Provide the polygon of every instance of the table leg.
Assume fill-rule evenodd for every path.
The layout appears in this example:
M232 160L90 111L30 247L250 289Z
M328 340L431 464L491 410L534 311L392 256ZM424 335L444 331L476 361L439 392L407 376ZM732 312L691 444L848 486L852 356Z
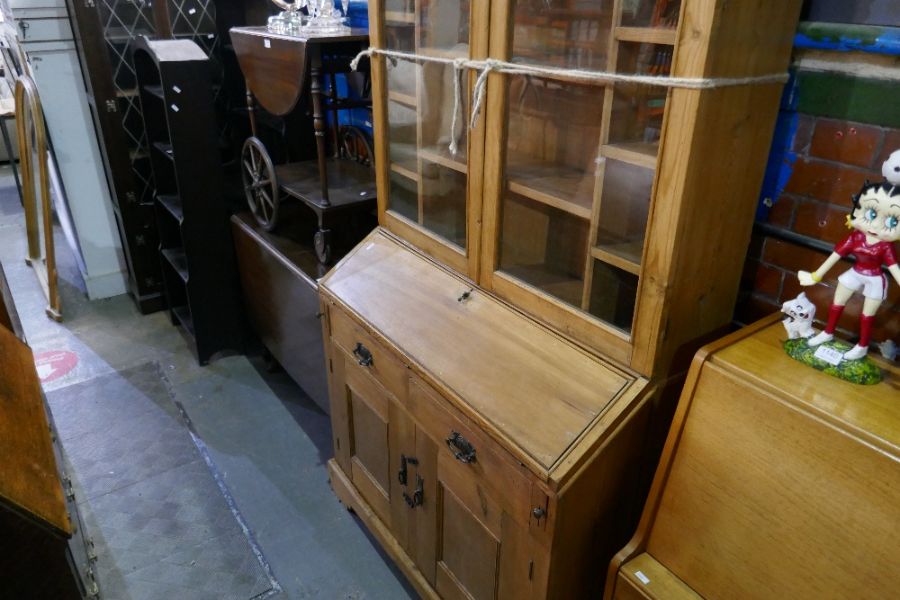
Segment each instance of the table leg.
M316 50L310 58L310 87L313 109L313 120L315 133L323 206L330 206L328 190L326 146L325 140L326 128L323 110L321 72L321 55Z
M251 129L251 134L253 137L257 137L257 131L255 115L255 99L251 91L248 89L246 92L246 101Z

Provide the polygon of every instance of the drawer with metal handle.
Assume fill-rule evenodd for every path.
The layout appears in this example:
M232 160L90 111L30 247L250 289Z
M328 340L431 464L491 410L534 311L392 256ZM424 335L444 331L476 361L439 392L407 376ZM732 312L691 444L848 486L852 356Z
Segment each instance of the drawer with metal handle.
M373 336L338 307L333 305L329 307L332 341L353 359L347 363L363 369L371 375L399 400L403 401L407 394L407 369L393 353L375 340Z
M532 477L509 453L483 432L477 432L474 426L429 385L417 377L412 377L409 386L408 411L418 425L437 445L439 467L450 469L488 491L492 497L496 498L515 519L526 527L531 517L531 501Z

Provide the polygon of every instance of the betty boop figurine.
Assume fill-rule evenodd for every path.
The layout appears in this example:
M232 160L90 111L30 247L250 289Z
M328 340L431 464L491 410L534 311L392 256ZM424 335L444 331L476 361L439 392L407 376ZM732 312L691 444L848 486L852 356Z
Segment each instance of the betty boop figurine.
M853 208L847 222L855 230L834 248L833 253L814 272L798 271L798 278L802 286L814 285L843 257L853 253L857 261L852 268L841 275L829 311L826 329L808 341L808 345L813 347L832 340L838 320L847 302L854 293L861 292L865 298L860 323L860 338L857 344L843 355L846 360L860 359L867 354L874 315L885 298L888 284L887 280L881 269L883 264L900 286L900 272L893 243L900 238L900 150L893 153L883 166L882 172L887 180L881 183L866 183L858 194L853 197Z

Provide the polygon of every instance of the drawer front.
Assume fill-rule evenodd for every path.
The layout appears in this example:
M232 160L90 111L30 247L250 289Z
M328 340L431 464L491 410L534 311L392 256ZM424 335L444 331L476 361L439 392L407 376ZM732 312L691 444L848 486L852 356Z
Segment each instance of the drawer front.
M334 343L353 358L348 361L348 368L363 369L377 380L399 400L404 401L407 395L407 370L394 354L379 343L366 331L348 315L340 309L331 304L330 312L331 334Z
M445 466L444 472L455 471L459 479L468 480L470 489L484 488L517 523L528 528L532 507L531 496L533 483L523 467L514 461L510 455L482 433L426 383L417 377L410 377L408 409L420 429L436 442L438 449L438 463Z

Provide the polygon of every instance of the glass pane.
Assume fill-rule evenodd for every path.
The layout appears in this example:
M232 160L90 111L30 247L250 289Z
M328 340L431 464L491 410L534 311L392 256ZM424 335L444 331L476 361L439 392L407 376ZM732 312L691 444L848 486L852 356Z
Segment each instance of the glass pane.
M509 79L509 118L506 162L507 192L502 201L502 235L499 259L500 269L577 308L582 308L586 261L589 250L588 239L597 183L597 156L601 134L604 87L564 83L545 79L517 76Z
M417 135L417 114L414 106L409 106L398 101L388 100L388 120L390 141L389 154L391 163L413 173L417 171L416 143Z
M590 313L626 332L630 332L633 320L638 281L638 276L600 261L594 261L594 265L592 281L592 291L589 304Z
M419 36L418 43L420 49L429 50L445 51L456 56L468 56L470 4L468 0L419 0L419 14L417 18Z
M581 307L584 284L585 263L587 254L588 221L542 203L511 192L505 199L500 244L500 266L501 270L575 307Z
M681 4L681 0L622 0L622 14L621 25L631 27L675 28L677 24Z
M511 79L509 93L509 121L507 147L507 175L510 190L557 207L589 220L594 193L597 152L601 133L603 88L588 85L566 84L544 79L517 76Z
M521 0L515 4L512 60L561 67L591 69L606 69L607 57L613 5L612 0L601 1L555 2L545 0Z
M391 194L391 209L408 219L414 222L418 222L419 218L418 199L418 183L414 180L392 171L390 184Z
M421 173L422 179L422 202L423 224L426 228L462 248L466 247L466 216L465 212L466 176L458 171L423 160Z
M469 99L466 73L460 74L463 91L454 132L455 94L454 68L450 65L387 59L389 152L392 185L387 207L451 243L464 248L466 244L467 168L467 122ZM469 2L465 0L420 0L416 2L396 0L387 4L385 16L386 43L390 48L423 55L456 57L469 55ZM453 154L449 148L455 136L457 152Z
M644 154L652 159L656 157L661 133L666 101L666 92L664 88L630 84L616 84L609 133L609 143Z
M636 272L639 268L648 216L654 173L652 169L609 159L606 163L600 205L596 244L604 259L621 265L621 261L628 263L631 270Z

